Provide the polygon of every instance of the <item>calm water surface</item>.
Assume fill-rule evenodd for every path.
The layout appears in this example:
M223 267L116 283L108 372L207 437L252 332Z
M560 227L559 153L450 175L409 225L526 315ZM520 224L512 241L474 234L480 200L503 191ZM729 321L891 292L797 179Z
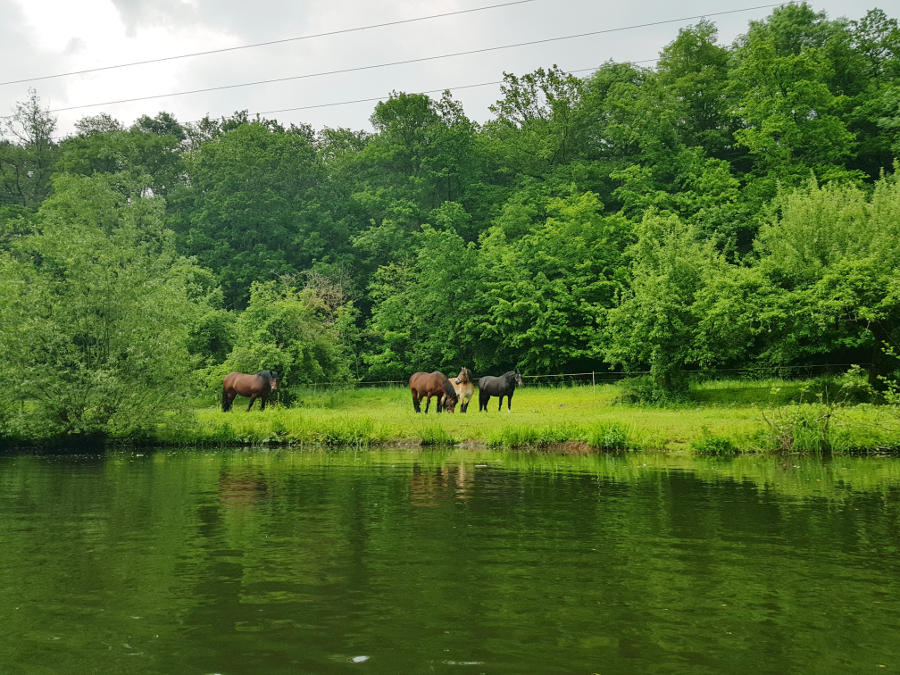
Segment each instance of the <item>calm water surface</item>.
M289 672L808 673L900 672L900 459L843 458L830 461L769 458L708 461L647 455L576 457L455 450L354 452L261 451L115 453L101 456L0 456L0 673L285 673Z

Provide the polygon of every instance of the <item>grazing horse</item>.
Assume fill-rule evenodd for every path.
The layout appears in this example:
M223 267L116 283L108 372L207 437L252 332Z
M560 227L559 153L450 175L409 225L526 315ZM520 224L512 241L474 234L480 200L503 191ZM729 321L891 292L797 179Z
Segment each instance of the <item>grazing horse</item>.
M499 399L499 404L498 411L502 409L503 396L507 396L508 411L511 411L511 400L516 386L523 386L522 377L520 373L516 371L509 371L498 377L494 376L487 376L483 377L478 381L479 393L479 411L483 410L487 412L487 405L491 396L497 396Z
M465 414L469 403L474 393L474 385L472 381L472 375L470 370L466 367L462 367L458 375L451 382L460 406L460 412Z
M250 403L247 410L249 411L258 397L261 401L261 410L265 409L266 402L271 392L277 390L278 382L278 376L275 371L263 370L255 374L249 374L234 372L227 375L224 380L221 405L223 411L229 411L237 394L250 398Z
M430 401L432 396L436 397L436 412L440 413L443 409L453 412L457 401L455 392L448 378L438 370L430 373L416 372L410 378L409 383L415 412L421 412L420 402L424 397L426 401L426 414L430 406Z

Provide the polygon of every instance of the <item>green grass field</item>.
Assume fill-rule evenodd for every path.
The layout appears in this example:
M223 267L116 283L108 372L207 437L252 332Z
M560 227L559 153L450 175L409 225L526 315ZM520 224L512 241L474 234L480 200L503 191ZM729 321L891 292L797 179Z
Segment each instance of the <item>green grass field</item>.
M305 446L456 445L467 447L524 448L539 447L575 452L602 450L649 450L711 454L780 451L802 452L893 451L900 448L900 416L895 406L828 406L821 403L803 403L802 383L774 381L714 382L693 386L690 402L666 407L625 405L616 401L621 393L617 385L562 387L522 387L515 392L511 412L497 410L497 398L492 398L487 412L477 412L477 394L466 414L415 413L406 387L302 390L294 407L271 406L246 412L247 399L237 398L233 411L225 414L212 405L195 409L195 419L188 427L160 425L160 442L222 445L279 443Z

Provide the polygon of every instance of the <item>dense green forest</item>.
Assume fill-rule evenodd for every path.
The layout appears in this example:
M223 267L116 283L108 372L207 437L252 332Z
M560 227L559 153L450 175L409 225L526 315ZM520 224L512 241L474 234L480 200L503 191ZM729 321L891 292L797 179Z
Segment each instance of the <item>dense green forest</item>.
M396 92L371 112L372 132L283 125L239 111L228 118L179 121L165 111L127 127L108 114L84 117L71 137L55 139L55 121L33 91L8 120L0 146L0 385L16 404L0 410L1 433L140 433L150 421L146 411L234 370L278 369L286 386L325 381L402 379L415 370L472 368L477 375L518 367L530 375L607 369L647 371L651 397L678 394L690 369L859 363L874 386L890 387L900 343L900 184L894 159L900 155L900 31L897 20L874 8L857 19L832 19L805 3L781 6L728 46L720 45L715 25L704 21L679 31L652 69L610 61L579 79L552 66L521 75L507 74L490 121L478 125L453 98Z

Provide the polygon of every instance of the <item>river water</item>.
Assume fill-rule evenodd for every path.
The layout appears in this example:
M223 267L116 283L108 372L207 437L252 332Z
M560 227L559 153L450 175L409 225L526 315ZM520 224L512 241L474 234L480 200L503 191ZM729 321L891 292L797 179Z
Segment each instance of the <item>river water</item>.
M295 672L476 673L835 673L900 671L900 460L888 458L801 459L793 457L704 460L656 455L574 456L453 450L319 451L296 450L119 452L94 455L0 456L0 673L291 673Z

